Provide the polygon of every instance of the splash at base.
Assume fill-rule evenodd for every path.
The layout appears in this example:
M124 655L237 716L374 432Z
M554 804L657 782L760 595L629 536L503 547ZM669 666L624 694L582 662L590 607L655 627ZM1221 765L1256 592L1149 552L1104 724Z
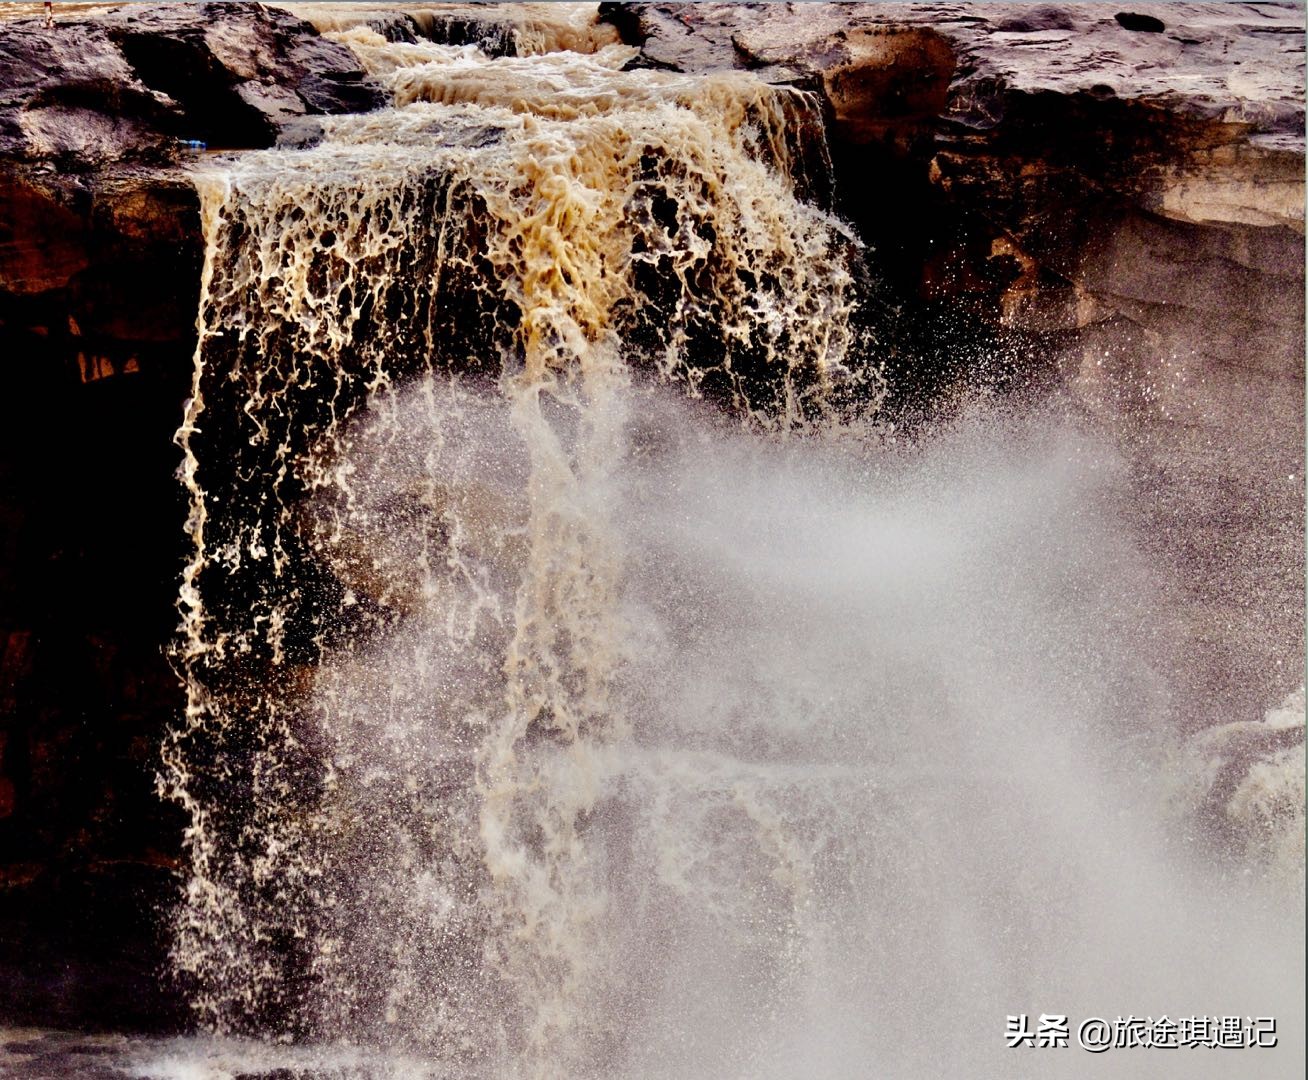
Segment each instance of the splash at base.
M1000 1042L1005 1011L1302 1011L1292 960L1300 892L1258 878L1219 883L1160 809L1167 696L1148 666L1150 570L1104 509L1121 468L1107 449L1055 414L983 415L904 447L874 424L880 382L857 338L857 243L819 203L826 183L815 101L737 73L705 78L626 70L630 49L490 59L475 49L396 43L358 26L338 31L395 93L394 109L325 121L317 147L249 154L200 176L207 244L194 390L181 434L195 548L181 591L189 712L166 746L166 791L191 811L191 873L173 957L201 1018L218 1030L397 1048L457 1074L634 1077L1056 1073L1077 1063L1010 1059ZM959 1034L924 1047L901 1037L914 1018L946 1014Z

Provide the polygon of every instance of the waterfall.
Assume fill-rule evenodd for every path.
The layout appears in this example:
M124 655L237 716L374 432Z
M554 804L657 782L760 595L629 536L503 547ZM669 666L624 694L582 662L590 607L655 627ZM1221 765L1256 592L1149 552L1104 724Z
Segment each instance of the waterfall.
M173 961L202 1021L219 1030L396 1047L498 1076L961 1075L975 1046L1002 1043L1005 1011L1242 1011L1293 998L1296 883L1194 881L1194 835L1164 824L1167 692L1149 667L1151 568L1116 527L1112 506L1123 467L1110 448L1050 408L1019 417L984 407L912 445L876 423L881 381L860 330L860 245L831 211L819 104L809 92L733 72L700 77L628 68L637 51L596 40L590 53L516 49L395 42L363 24L335 28L395 97L391 109L321 120L309 146L247 153L197 169L206 244L193 391L180 432L194 549L183 576L176 660L188 680L188 710L166 743L163 790L189 810L190 877L176 919ZM903 1029L934 1014L966 1035L924 1048ZM1145 957L1126 970L1100 960L1104 940ZM1204 938L1227 931L1220 981ZM974 1075L1036 1068L1001 1056Z

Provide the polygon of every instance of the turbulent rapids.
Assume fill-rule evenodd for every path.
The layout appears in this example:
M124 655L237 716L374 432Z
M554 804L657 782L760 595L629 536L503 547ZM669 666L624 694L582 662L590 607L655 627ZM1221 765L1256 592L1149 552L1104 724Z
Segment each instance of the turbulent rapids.
M1271 760L1239 804L1247 852L1215 854L1195 832L1190 811L1212 787L1206 759L1167 736L1168 693L1150 667L1152 569L1114 525L1121 462L1052 407L1016 417L985 409L908 444L876 419L882 386L862 311L867 273L857 240L826 207L831 182L816 99L739 72L697 77L627 68L636 52L572 24L563 13L480 47L389 42L363 18L320 19L394 94L391 109L321 120L302 145L215 159L197 167L207 241L193 391L181 432L194 552L184 576L177 660L188 676L188 712L166 745L165 792L189 811L190 878L175 926L174 964L200 1018L216 1030L375 1047L489 1076L1051 1075L1078 1062L1002 1057L1004 1013L1278 1013L1295 1041L1303 820L1291 804L1303 757Z

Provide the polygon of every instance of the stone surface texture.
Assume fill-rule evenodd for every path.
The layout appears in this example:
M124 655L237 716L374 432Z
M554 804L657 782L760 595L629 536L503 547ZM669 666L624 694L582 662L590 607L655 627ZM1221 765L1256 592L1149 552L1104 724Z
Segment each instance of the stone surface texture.
M48 30L39 18L0 23L0 155L11 161L54 161L64 170L82 171L122 159L168 160L175 156L178 140L198 140L215 147L271 146L282 123L295 116L368 110L382 103L380 91L366 80L354 55L344 46L321 38L309 25L289 14L257 3L128 5L107 13L60 19Z

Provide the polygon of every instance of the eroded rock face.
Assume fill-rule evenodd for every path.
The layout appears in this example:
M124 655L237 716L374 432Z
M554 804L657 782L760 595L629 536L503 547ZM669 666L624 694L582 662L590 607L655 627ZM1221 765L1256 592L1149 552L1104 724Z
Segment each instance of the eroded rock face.
M170 170L115 169L91 178L60 176L27 168L0 175L0 199L7 210L0 228L0 328L11 334L34 334L49 342L65 342L69 360L79 367L101 361L115 371L141 359L136 347L171 343L184 347L192 337L201 259L197 196L185 176Z
M1180 687L1177 709L1195 728L1229 719L1254 719L1298 684L1303 651L1303 401L1304 15L1289 4L1150 4L1146 13L1107 4L870 3L781 5L671 4L604 5L604 11L651 66L693 70L749 66L769 78L807 80L821 87L830 105L838 195L924 331L890 362L903 399L927 386L976 380L975 367L934 370L936 357L959 356L959 346L989 332L1023 380L1022 365L1118 440L1131 464L1134 492L1128 515L1175 580L1173 681Z
M288 127L316 115L373 108L382 98L348 51L289 14L255 4L135 5L93 17L59 11L53 30L37 19L0 20L0 518L0 1013L15 1022L159 1024L174 1017L153 967L163 956L151 909L170 894L182 822L153 795L161 733L183 704L180 689L160 650L175 628L176 571L183 556L185 508L173 475L179 455L171 441L188 387L202 258L198 197L178 157L183 139L230 147L268 147Z
M188 140L217 148L267 147L312 115L367 110L382 103L382 91L366 79L351 52L287 13L252 3L133 5L93 16L60 17L52 29L36 18L0 22L0 239L0 330L68 343L68 358L81 369L110 374L141 363L137 344L171 342L186 356L192 338L201 257L197 197L178 162Z
M0 24L0 154L12 161L52 161L63 171L84 171L119 160L169 161L179 140L199 140L213 147L270 147L282 123L295 116L368 110L382 103L381 91L367 81L349 49L319 37L313 28L285 12L252 3L220 4L131 5L96 17L60 18L51 29L35 18Z
M861 168L927 170L935 193L985 218L1049 267L1066 269L1078 258L1086 210L1107 198L1130 201L1155 214L1184 221L1284 226L1303 231L1303 11L1289 4L1151 4L1161 30L1101 2L1047 6L1005 3L865 3L784 5L674 4L600 5L650 65L691 71L746 66L768 78L816 80L832 106L835 152L844 159L848 209L875 236L875 209L858 205L868 186L858 183ZM1062 211L1075 200L1082 210L1070 216ZM948 253L962 278L956 250Z

